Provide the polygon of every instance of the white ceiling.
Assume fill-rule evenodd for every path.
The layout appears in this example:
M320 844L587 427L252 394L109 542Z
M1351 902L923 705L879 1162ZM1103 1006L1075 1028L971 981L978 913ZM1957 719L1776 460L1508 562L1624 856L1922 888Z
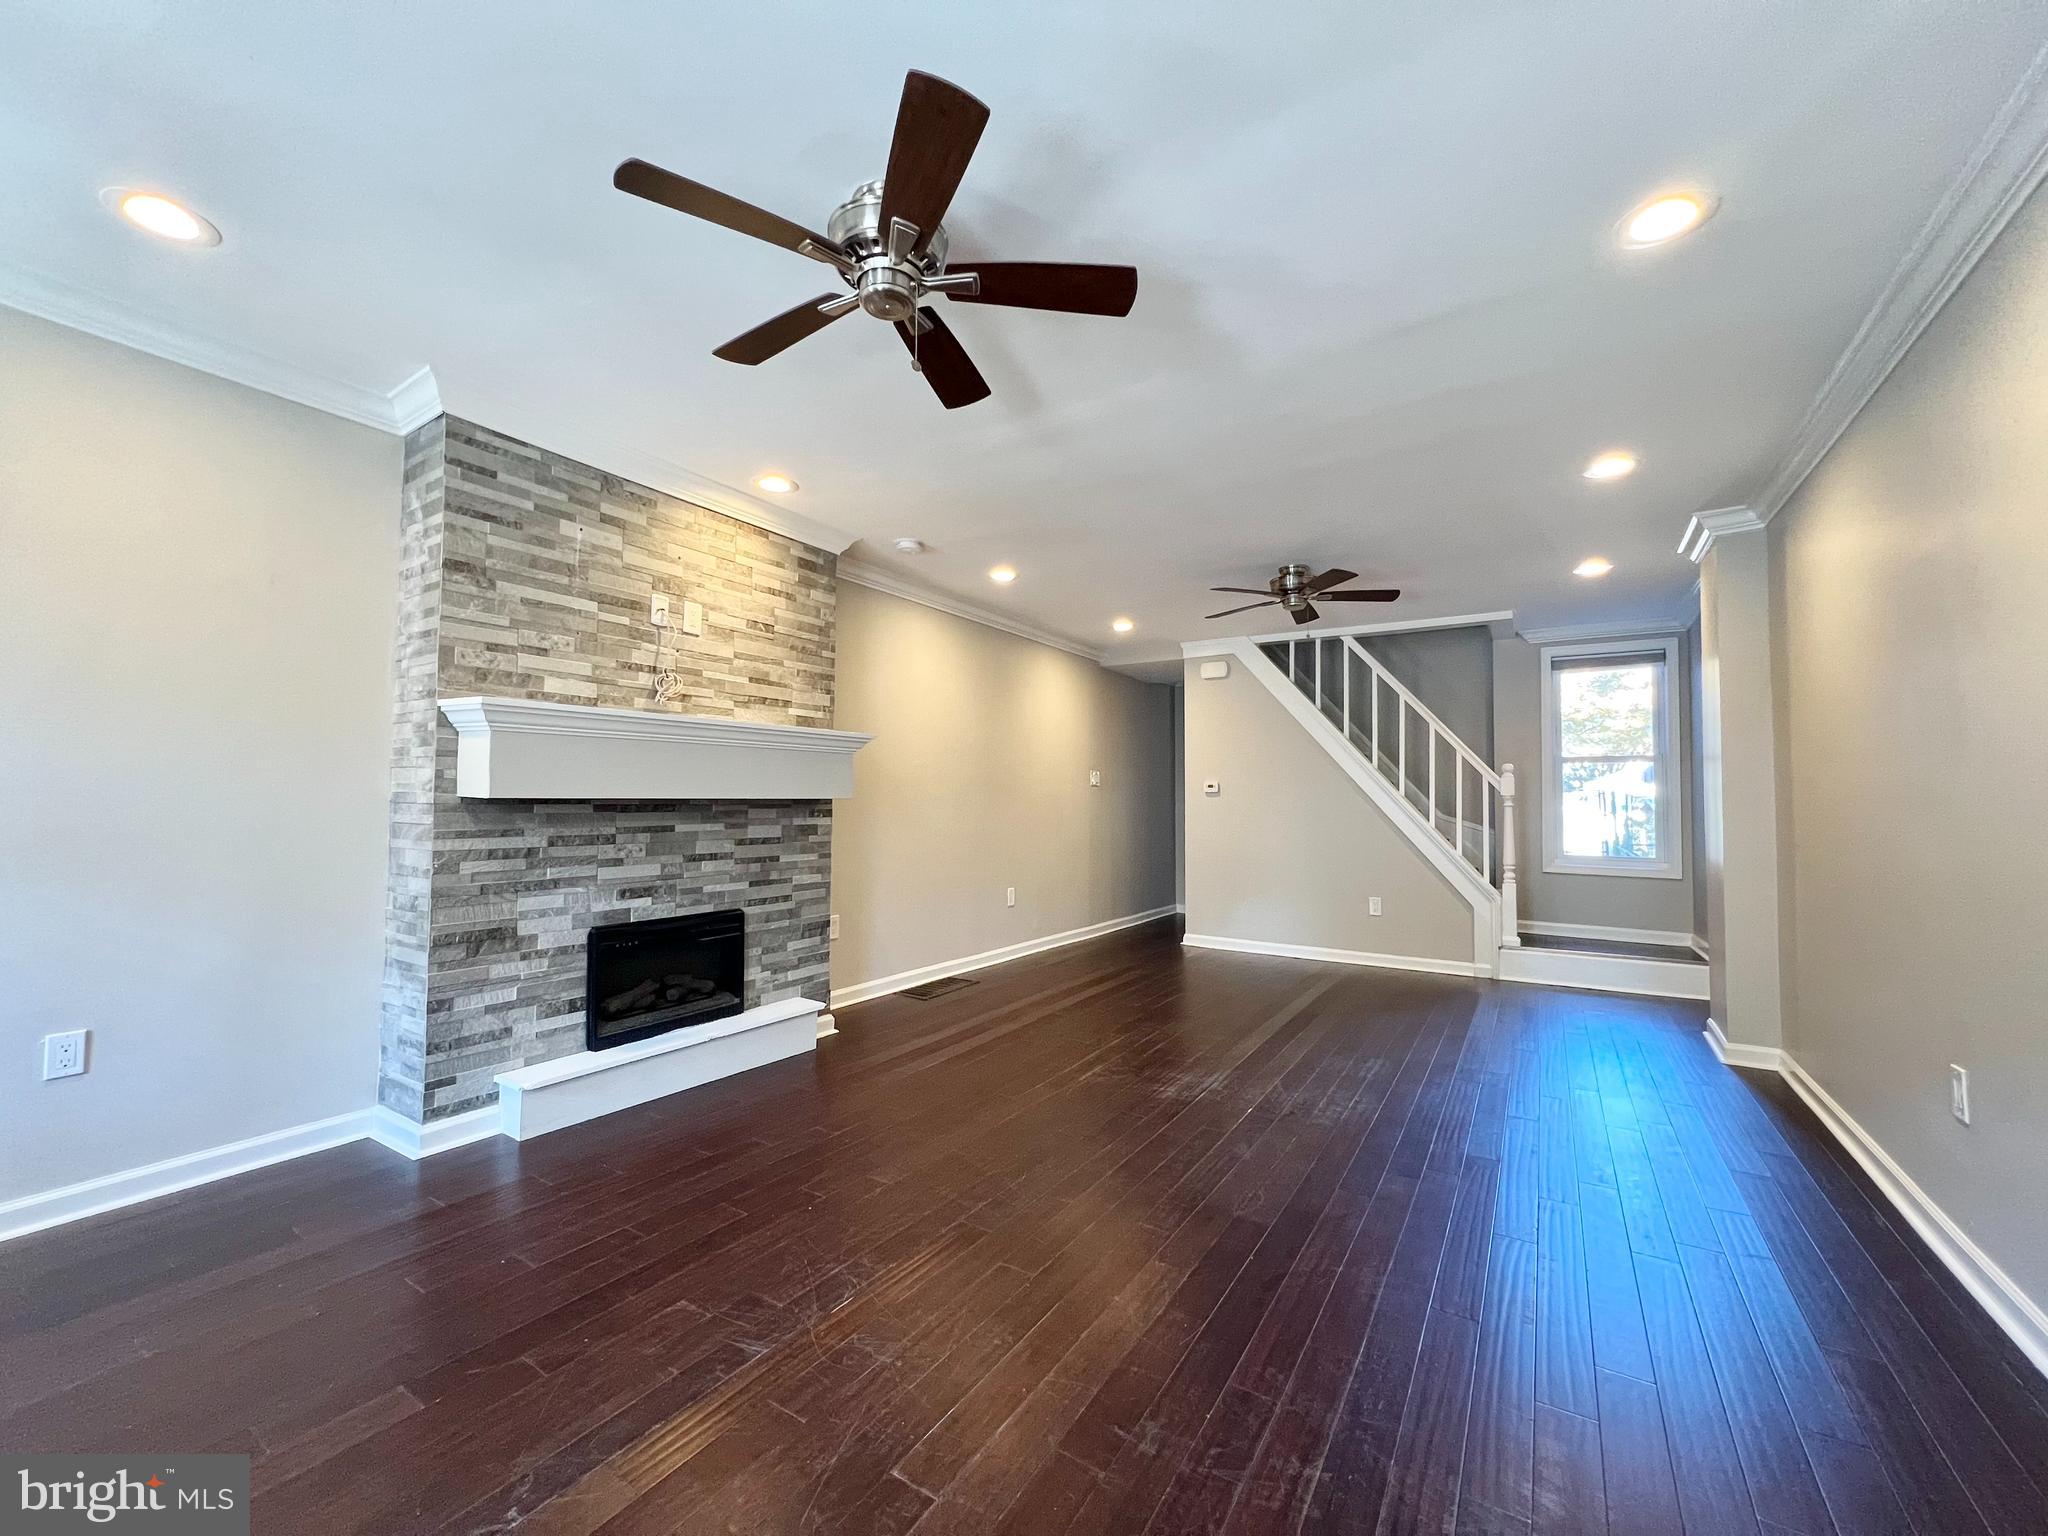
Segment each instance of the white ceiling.
M0 16L0 263L10 292L120 315L153 334L246 353L377 396L430 365L449 409L568 452L613 446L612 469L658 459L736 488L773 466L803 482L790 510L860 537L854 555L1122 657L1159 656L1179 640L1275 628L1270 615L1207 623L1209 584L1256 584L1282 559L1346 565L1407 591L1402 604L1341 615L1376 620L1513 609L1524 626L1663 618L1679 611L1694 573L1674 548L1690 512L1752 501L1785 462L1814 398L2029 70L2042 40L2040 4L1925 0L1232 5L910 0L889 6L462 3L318 5L31 0ZM989 102L993 118L948 221L957 257L1131 261L1141 273L1136 311L1124 321L955 306L945 313L995 388L990 402L942 412L883 326L858 315L755 370L716 362L713 346L832 282L815 263L615 193L612 165L636 154L815 226L858 180L880 175L904 69L941 73ZM183 197L225 232L216 251L174 250L125 228L95 200L107 184L149 184ZM1614 221L1672 182L1711 188L1721 213L1692 239L1645 254L1615 248ZM1642 456L1633 480L1595 487L1577 471L1611 445ZM1568 572L1595 551L1618 567L1597 585ZM999 559L1024 573L1000 592L981 573ZM906 533L931 545L912 561L887 548ZM1120 612L1140 627L1120 642L1106 628Z

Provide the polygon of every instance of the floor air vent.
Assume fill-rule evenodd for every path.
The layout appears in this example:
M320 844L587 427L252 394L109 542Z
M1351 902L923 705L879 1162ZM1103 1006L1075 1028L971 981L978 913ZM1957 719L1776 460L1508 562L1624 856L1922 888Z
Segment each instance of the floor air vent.
M978 984L978 979L964 976L948 976L905 989L898 995L921 1001L933 1000L960 989Z

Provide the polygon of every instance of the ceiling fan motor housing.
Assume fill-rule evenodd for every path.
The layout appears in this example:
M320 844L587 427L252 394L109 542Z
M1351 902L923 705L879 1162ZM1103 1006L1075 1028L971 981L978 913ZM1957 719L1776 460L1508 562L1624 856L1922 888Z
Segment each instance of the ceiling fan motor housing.
M832 214L825 233L853 256L859 269L854 285L863 312L890 322L909 320L916 311L926 280L942 272L949 239L942 224L933 231L924 251L893 262L887 252L888 239L879 222L883 182L875 180L861 184Z

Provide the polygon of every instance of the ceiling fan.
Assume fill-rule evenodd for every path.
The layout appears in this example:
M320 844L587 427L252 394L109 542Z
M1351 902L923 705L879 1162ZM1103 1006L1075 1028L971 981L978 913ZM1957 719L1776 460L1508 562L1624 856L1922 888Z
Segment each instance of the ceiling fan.
M1282 606L1298 625L1317 621L1319 614L1315 602L1389 602L1399 599L1399 589L1338 589L1358 574L1338 567L1311 577L1307 564L1292 563L1281 566L1265 588L1215 587L1209 590L1228 593L1266 593L1265 600L1205 616L1214 619L1268 606Z
M891 323L943 405L950 410L988 397L991 389L939 315L920 301L939 292L956 301L1120 317L1128 314L1135 300L1137 273L1129 266L1028 262L974 262L960 268L947 267L948 236L942 222L990 114L984 103L947 81L913 69L906 76L884 179L862 183L829 217L824 235L639 159L628 159L615 170L613 184L623 191L815 259L834 268L851 292L819 295L736 337L713 352L723 360L756 366L856 309Z

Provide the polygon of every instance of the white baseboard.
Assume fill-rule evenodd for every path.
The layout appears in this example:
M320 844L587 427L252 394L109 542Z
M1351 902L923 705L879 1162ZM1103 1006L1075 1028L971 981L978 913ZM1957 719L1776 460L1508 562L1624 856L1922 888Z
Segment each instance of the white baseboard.
M1728 1039L1717 1021L1709 1016L1703 1034L1718 1060L1727 1066L1782 1072L1785 1056L1782 1049L1734 1042Z
M1182 910L1178 905L1168 905L957 959L938 963L833 990L830 995L830 1008L837 1009L898 992L924 982L972 971L1086 940L1173 915Z
M153 1199L202 1184L358 1140L370 1134L371 1111L364 1110L296 1126L28 1196L0 1204L0 1241Z
M1688 932L1641 929L1637 928L1524 920L1518 923L1519 931L1542 936L1636 943L1679 948L1693 948L1694 937Z
M1378 968L1450 975L1469 978L1488 975L1485 968L1470 962L1421 957L1389 955L1343 949L1277 943L1189 933L1183 936L1182 944L1187 947Z
M1781 1074L1904 1216L1920 1236L2039 1371L2048 1376L2048 1315L1960 1228L1789 1053L1779 1052Z
M1502 981L1584 990L1691 1000L1706 1000L1709 982L1707 968L1690 961L1665 960L1527 946L1500 949L1497 974Z
M500 1133L501 1113L498 1105L490 1104L454 1116L419 1124L381 1105L370 1112L370 1125L365 1134L387 1148L414 1161Z

